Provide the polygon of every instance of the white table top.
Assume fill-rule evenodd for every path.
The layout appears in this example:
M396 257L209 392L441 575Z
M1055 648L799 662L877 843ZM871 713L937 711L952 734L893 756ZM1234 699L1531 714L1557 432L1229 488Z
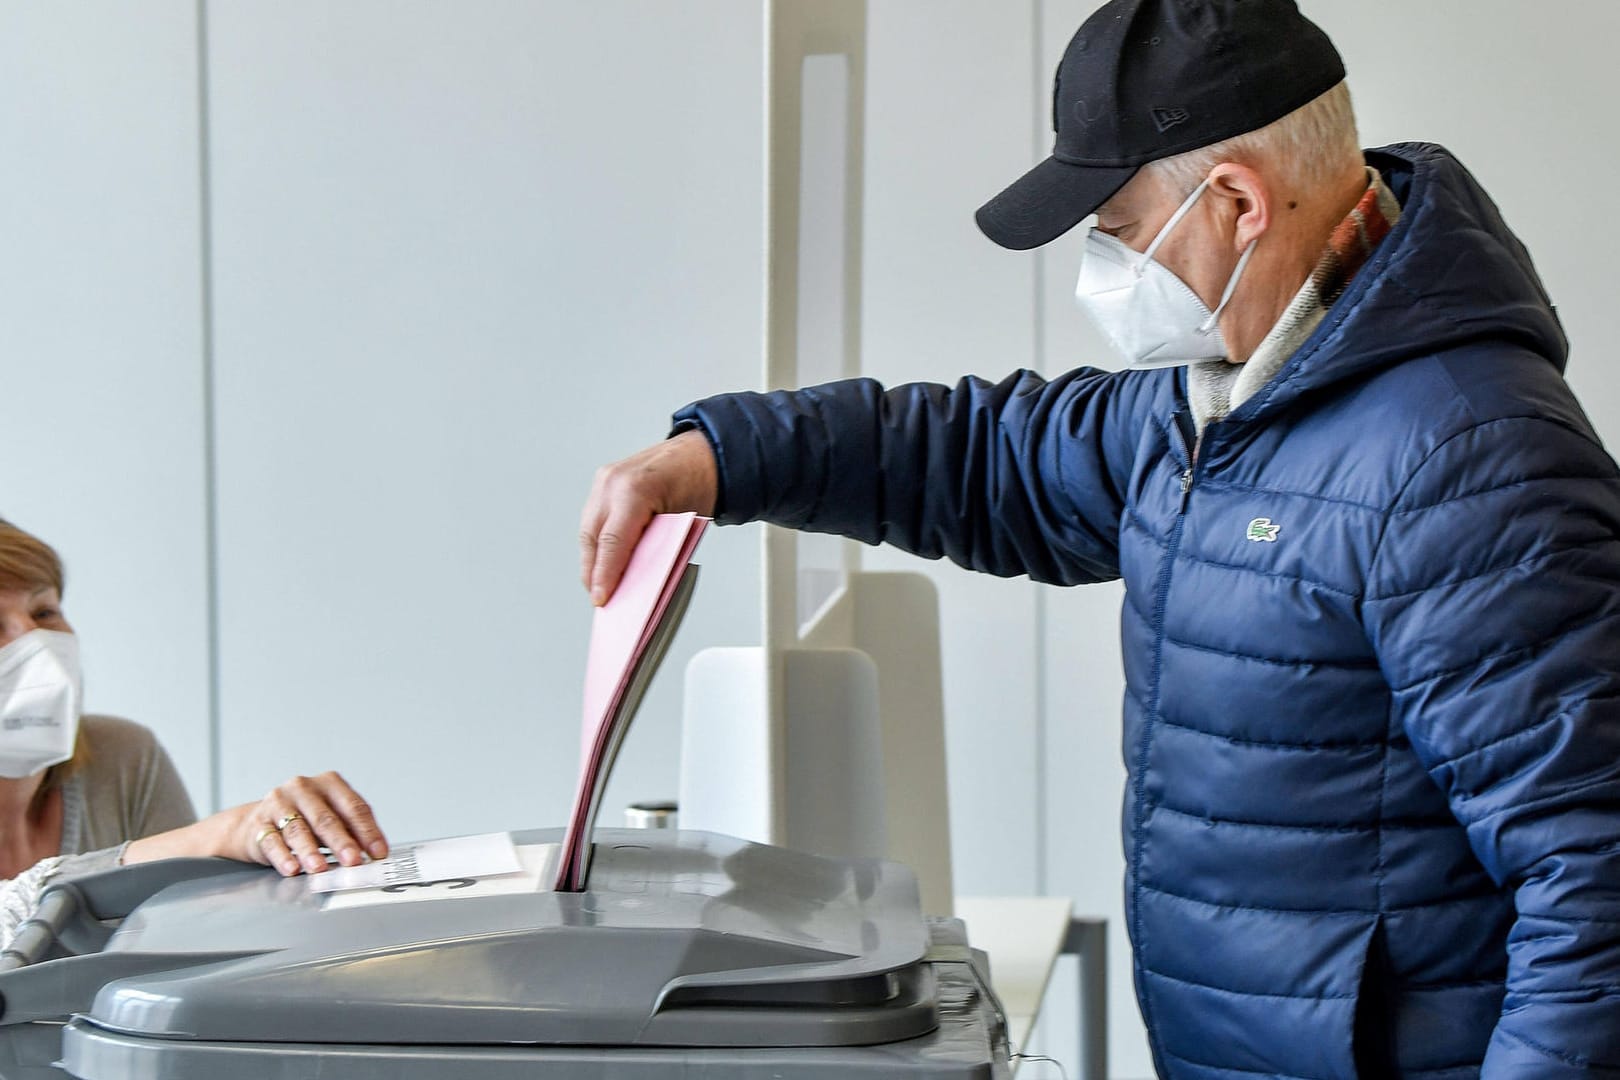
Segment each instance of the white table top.
M1064 897L957 897L954 912L967 926L969 943L989 955L991 983L1007 1014L1009 1037L1014 1053L1025 1049L1043 999L1054 964L1067 935L1072 912L1072 901ZM1019 1062L1012 1062L1015 1073Z

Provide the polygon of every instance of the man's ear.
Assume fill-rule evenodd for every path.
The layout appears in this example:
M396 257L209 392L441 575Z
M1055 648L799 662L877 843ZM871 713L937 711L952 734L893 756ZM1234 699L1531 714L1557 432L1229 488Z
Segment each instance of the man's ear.
M1236 250L1240 252L1266 233L1271 224L1272 194L1261 175L1248 165L1227 162L1217 166L1210 172L1208 193L1219 198L1223 214L1234 220L1234 241Z

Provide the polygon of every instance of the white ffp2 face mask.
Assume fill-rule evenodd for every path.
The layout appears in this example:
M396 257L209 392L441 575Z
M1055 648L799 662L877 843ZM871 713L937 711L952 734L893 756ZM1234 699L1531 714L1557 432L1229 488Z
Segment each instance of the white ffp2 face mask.
M1233 295L1258 241L1248 245L1229 279L1217 308L1212 313L1195 292L1152 256L1171 231L1191 209L1209 185L1207 178L1187 197L1143 253L1136 252L1117 239L1094 228L1088 233L1075 297L1133 369L1163 368L1228 357L1226 348L1217 321Z
M35 628L0 649L0 777L25 778L71 758L76 743L82 700L82 685L77 638L70 633Z

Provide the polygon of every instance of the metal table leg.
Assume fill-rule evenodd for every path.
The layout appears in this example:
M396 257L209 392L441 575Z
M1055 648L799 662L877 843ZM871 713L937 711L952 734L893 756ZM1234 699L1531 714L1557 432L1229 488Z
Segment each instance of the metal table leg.
M1061 953L1077 957L1078 976L1080 1061L1077 1080L1107 1080L1107 919L1076 917L1071 919Z

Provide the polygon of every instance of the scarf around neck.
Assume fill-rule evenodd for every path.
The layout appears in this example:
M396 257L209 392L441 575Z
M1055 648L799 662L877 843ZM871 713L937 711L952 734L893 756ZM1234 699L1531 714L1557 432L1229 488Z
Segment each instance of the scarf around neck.
M1376 170L1368 167L1369 185L1359 202L1333 230L1325 250L1307 280L1250 358L1241 364L1219 359L1189 365L1188 396L1197 431L1201 433L1207 424L1220 421L1270 381L1321 322L1372 253L1399 220L1402 207Z

